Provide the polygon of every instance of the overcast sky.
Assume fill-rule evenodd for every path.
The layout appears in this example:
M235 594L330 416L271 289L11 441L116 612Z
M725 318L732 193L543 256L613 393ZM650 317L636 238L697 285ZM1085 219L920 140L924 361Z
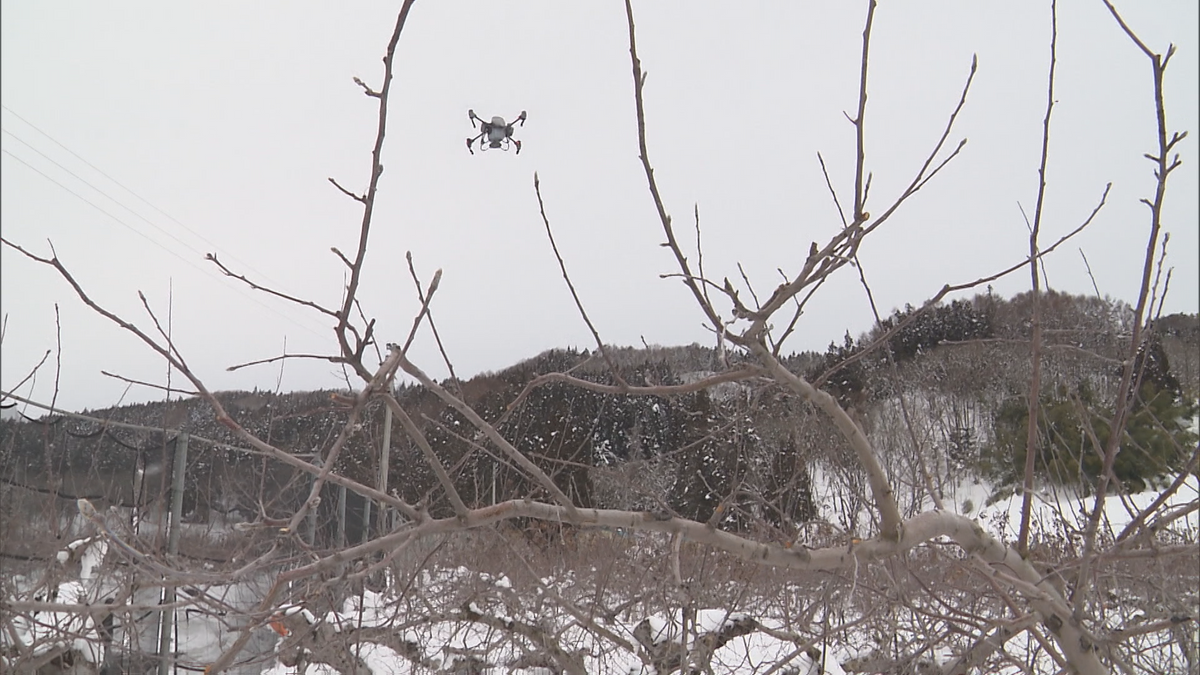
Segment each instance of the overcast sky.
M339 304L346 269L329 250L354 251L362 211L325 179L360 192L366 184L377 109L351 79L379 85L382 57L400 3L255 2L4 2L2 6L2 236L45 256L50 246L99 304L153 331L137 291L171 327L176 346L211 389L308 389L339 386L340 372L329 363L297 361L227 373L230 365L290 352L333 354L336 349L329 320L221 277L202 257L209 251L252 279L332 307ZM445 270L433 313L460 376L500 369L552 347L590 347L591 339L562 280L538 214L532 174L539 173L549 218L577 288L604 340L615 345L712 343L684 286L658 275L675 271L639 165L625 16L622 2L439 2L417 2L400 40L379 200L360 299L384 342L403 340L418 305L403 257L410 250L423 279ZM852 199L854 131L842 114L855 108L865 2L636 2L635 9L645 84L650 156L681 240L694 249L693 207L698 206L708 275L739 280L738 262L761 293L798 270L813 240L823 242L841 226L816 160L822 152L844 205ZM969 138L963 154L863 245L862 264L883 311L921 302L947 283L962 283L1018 262L1028 249L1027 232L1018 204L1033 214L1051 32L1049 3L882 2L875 19L866 132L868 168L875 175L867 211L882 210L908 182L941 131L977 53L979 73L952 141ZM1099 0L1060 2L1058 78L1043 238L1048 243L1084 221L1111 180L1110 202L1087 231L1046 262L1051 287L1074 293L1093 293L1079 248L1086 254L1101 294L1134 300L1148 231L1148 211L1137 199L1153 195L1152 165L1140 156L1156 148L1150 62L1126 39ZM61 330L60 406L73 410L163 397L100 373L165 384L167 367L147 347L83 306L61 277L5 248L1 253L4 389L14 387L56 343L56 302ZM1179 48L1166 80L1170 128L1197 131L1197 3L1193 0L1123 3L1126 19L1154 49ZM1165 311L1198 311L1197 156L1194 135L1177 146L1185 164L1173 176L1164 214L1174 275ZM871 312L855 272L847 268L815 298L787 351L814 350L871 327ZM485 117L529 111L521 153L467 153L468 107ZM19 393L48 402L54 394L55 355ZM428 333L422 335L413 357L433 374L445 376ZM994 284L1006 296L1029 288L1027 271Z

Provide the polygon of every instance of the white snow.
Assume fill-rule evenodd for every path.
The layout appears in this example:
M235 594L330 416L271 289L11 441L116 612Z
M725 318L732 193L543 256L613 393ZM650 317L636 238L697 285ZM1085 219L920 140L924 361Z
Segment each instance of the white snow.
M102 663L106 649L100 641L88 638L94 635L96 627L88 614L72 612L37 612L33 621L22 615L13 616L11 624L15 631L15 636L6 635L0 641L0 646L8 645L13 637L23 645L32 645L34 654L42 654L60 649L73 650L89 663ZM58 588L58 601L67 604L87 602L87 592L83 585L75 580L60 584ZM5 658L0 658L0 666L6 665Z
M80 577L82 581L87 582L97 581L95 571L100 565L108 551L108 542L101 539L94 540L94 544L85 549L81 559L81 568Z
M634 632L643 621L654 644L697 639L698 635L731 627L752 619L765 628L732 639L713 653L712 673L728 675L763 672L786 658L788 670L775 671L811 675L843 675L842 662L872 653L877 645L865 631L847 633L845 644L820 644L824 663L816 663L793 642L772 636L787 634L785 623L770 615L710 607L697 610L693 628L684 636L679 615L626 616L605 627L635 645ZM567 619L537 613L539 607L555 605L536 586L523 595L507 575L485 575L461 566L454 568L425 568L418 573L416 586L434 598L440 589L468 583L483 583L482 592L465 606L482 616L533 624L551 631L566 649L581 649L587 672L651 674L637 654L604 641ZM510 641L498 637L499 630L449 615L429 622L397 628L398 637L415 646L426 665L421 667L384 644L360 643L357 653L375 675L414 675L428 672L429 663L448 667L467 658L465 654L479 654L499 672L533 675L546 669L507 667L523 652ZM36 646L40 653L59 648L76 649L86 661L101 662L105 652L89 615L71 612L38 612L36 623L17 616L13 623L17 639ZM288 604L278 609L284 617L300 615L311 624L325 623L336 633L355 627L375 627L402 624L406 620L389 594L365 591L346 600L338 611L326 611L321 619L301 604ZM973 517L1002 540L1013 541L1020 519L1019 495L985 506L990 487L966 481L947 496L946 507ZM96 602L101 565L110 547L100 538L74 540L56 556L66 564L73 556L81 560L80 579L58 585L58 602ZM178 648L187 662L200 664L215 658L230 641L228 626L215 617L191 616L180 612ZM1090 509L1093 502L1062 491L1042 491L1036 495L1033 519L1038 532L1060 532L1060 515L1081 523L1081 508ZM1159 494L1152 491L1136 495L1111 495L1105 502L1105 527L1116 533L1129 523L1136 510L1148 506ZM254 588L206 588L206 593L238 607L251 607L257 602ZM1191 503L1200 493L1200 482L1190 475L1167 506ZM569 569L540 580L549 589L570 589L576 580ZM1200 531L1200 513L1192 512L1172 525L1193 532ZM264 673L287 675L298 672L275 661ZM930 654L938 663L946 663L953 655L944 649ZM334 673L333 668L310 663L306 673ZM1016 655L1026 648L1017 641L1006 647ZM0 651L11 642L11 636L0 636ZM278 639L266 627L263 639ZM829 502L819 501L823 509L831 509Z

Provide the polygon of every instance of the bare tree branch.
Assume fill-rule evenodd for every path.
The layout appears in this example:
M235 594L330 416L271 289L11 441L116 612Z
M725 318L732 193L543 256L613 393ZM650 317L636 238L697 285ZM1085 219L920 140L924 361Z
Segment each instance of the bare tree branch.
M1057 2L1051 0L1051 39L1046 112L1044 118L1036 205L1029 240L1029 258L1032 293L1032 333L1030 345L1031 372L1027 405L1028 417L1021 517L1017 548L1023 554L1028 553L1028 545L1035 463L1035 459L1039 451L1038 415L1040 406L1042 329L1041 320L1038 245L1046 188L1045 174L1048 161L1051 117L1055 101L1054 96L1057 38Z
M220 262L215 253L207 253L205 259L215 264L221 272L227 276L241 281L253 289L265 292L276 297L316 310L321 313L336 318L336 313L311 301L300 299L260 285L239 274L233 272Z

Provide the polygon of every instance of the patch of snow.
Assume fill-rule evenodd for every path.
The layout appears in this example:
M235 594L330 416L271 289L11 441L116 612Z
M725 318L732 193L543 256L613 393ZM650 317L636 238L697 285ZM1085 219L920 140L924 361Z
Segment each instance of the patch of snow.
M73 650L84 660L94 664L102 663L105 655L105 646L98 638L95 625L90 615L73 612L38 612L34 621L22 615L14 616L11 621L12 632L5 631L4 639L0 641L0 645L8 645L14 639L24 646L33 648L34 656L60 649ZM87 593L83 585L76 581L68 581L58 586L57 596L60 602L67 604L87 602Z
M94 542L94 544L86 548L82 556L80 578L86 582L92 582L98 580L94 572L100 565L108 551L108 545L107 541L101 539Z

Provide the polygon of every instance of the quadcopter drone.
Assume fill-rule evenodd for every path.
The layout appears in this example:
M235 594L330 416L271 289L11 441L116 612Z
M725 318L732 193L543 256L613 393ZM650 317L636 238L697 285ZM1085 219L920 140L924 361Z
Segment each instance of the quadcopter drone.
M518 122L522 127L526 117L526 112L522 111L512 124L507 124L502 117L493 116L489 122L477 117L473 110L469 110L468 114L473 126L477 121L480 126L480 134L466 140L468 150L474 155L472 145L476 139L480 141L480 148L482 152L489 148L507 150L511 144L516 146L516 154L520 154L521 142L513 137L514 127Z

